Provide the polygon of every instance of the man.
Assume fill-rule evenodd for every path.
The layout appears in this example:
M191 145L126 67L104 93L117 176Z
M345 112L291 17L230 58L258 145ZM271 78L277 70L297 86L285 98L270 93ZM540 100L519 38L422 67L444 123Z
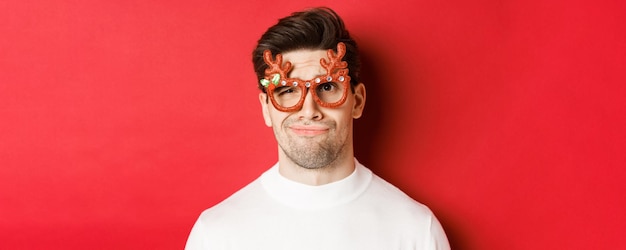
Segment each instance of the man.
M273 129L278 145L278 162L256 180L219 204L203 212L193 227L186 246L187 250L204 249L326 249L382 250L399 249L450 249L442 227L429 209L406 195L374 174L355 159L353 152L353 121L362 115L366 98L365 85L359 82L359 64L356 44L345 29L343 22L337 14L328 8L318 8L296 13L282 19L262 36L253 54L253 63L259 80L259 99L266 125Z

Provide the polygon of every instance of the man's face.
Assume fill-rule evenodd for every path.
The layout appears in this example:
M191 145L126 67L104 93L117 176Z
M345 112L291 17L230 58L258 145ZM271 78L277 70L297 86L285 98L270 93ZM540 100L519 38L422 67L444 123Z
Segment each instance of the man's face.
M272 127L279 146L279 156L283 157L299 166L309 169L318 169L331 166L343 157L352 157L353 152L352 143L352 131L353 119L360 117L364 108L365 98L365 89L362 83L355 87L354 93L349 92L346 102L337 108L325 108L318 105L313 99L309 89L302 107L299 111L289 112L278 111L272 104L267 102L267 94L261 93L259 97L262 106L264 119L267 126ZM291 61L293 68L288 77L306 80L326 75L326 71L320 64L320 58L327 58L327 50L297 50L291 52L283 53L283 62Z

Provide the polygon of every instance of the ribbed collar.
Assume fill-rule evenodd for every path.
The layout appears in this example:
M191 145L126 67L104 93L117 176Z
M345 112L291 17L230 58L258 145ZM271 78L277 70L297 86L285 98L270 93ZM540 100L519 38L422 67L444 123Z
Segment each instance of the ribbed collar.
M290 180L281 175L278 170L279 164L277 163L260 177L261 184L271 197L275 199L279 202L294 208L306 210L314 210L328 208L346 203L355 199L366 190L372 178L372 172L361 164L355 158L355 169L352 174L341 180L327 184L318 186L313 186L304 184Z

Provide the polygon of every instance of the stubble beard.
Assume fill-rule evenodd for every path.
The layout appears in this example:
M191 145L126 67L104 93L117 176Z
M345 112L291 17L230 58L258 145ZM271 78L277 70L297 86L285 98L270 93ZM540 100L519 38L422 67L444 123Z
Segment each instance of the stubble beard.
M325 124L330 128L328 133L324 135L324 138L310 137L299 137L289 134L284 134L282 138L277 138L279 146L286 156L288 158L294 163L299 166L306 169L314 170L318 169L331 168L345 149L346 142L346 138L340 138L336 131L336 126L333 122L332 124ZM283 125L283 131L288 131L289 124L288 122Z

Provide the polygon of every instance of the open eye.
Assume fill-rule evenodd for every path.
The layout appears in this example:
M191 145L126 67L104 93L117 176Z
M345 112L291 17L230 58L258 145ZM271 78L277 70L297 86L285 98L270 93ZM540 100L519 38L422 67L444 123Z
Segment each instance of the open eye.
M332 82L328 82L326 83L321 84L317 87L317 91L320 92L328 92L336 90L337 86L338 87L336 83Z

